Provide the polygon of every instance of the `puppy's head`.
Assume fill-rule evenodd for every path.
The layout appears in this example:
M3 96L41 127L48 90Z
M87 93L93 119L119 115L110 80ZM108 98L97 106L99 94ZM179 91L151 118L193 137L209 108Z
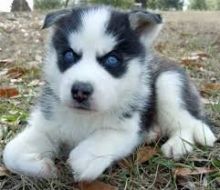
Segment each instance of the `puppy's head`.
M159 30L161 22L161 17L157 14L141 11L124 12L113 9L109 7L99 6L101 7L95 7L77 8L69 10L63 10L48 14L45 19L43 29L52 26L46 58L45 69L46 79L63 104L74 109L81 109L93 111L112 111L124 106L138 98L139 95L147 93L147 66L148 50L156 36Z

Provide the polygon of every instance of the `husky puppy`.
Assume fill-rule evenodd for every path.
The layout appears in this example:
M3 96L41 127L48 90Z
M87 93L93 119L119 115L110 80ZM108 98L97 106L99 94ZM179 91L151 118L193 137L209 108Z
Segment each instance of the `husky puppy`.
M162 150L165 156L178 159L193 149L192 145L196 143L212 147L216 139L209 127L203 120L204 116L198 92L184 71L171 61L160 57L154 54L151 49L152 43L157 36L162 26L162 19L160 15L144 11L134 11L126 12L103 6L95 7L87 7L64 10L48 14L45 19L43 28L51 28L44 65L44 79L46 83L43 87L39 101L31 115L29 125L8 144L3 153L4 164L13 172L36 177L54 177L57 173L53 159L58 154L61 143L68 144L70 150L68 162L71 167L76 180L93 180L115 161L129 155L144 139L149 142L155 140L158 128L163 136L167 136L168 140L162 146Z

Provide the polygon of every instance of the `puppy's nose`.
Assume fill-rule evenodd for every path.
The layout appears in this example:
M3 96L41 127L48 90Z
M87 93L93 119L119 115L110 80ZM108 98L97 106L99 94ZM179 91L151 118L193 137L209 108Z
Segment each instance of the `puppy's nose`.
M79 82L75 82L77 83L74 83L71 90L72 98L79 103L81 103L85 101L90 97L93 92L93 88L91 84L89 83Z

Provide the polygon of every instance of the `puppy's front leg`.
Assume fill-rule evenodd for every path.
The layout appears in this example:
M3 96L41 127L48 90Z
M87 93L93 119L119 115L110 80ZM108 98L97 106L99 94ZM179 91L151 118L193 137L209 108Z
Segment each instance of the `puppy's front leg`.
M71 151L69 158L69 162L73 170L74 176L76 181L82 181L80 180L90 181L96 179L112 162L121 158L131 153L134 148L138 145L139 141L139 136L137 132L133 133L131 131L127 131L110 129L104 129L94 132L90 137L79 144L76 148Z
M56 169L55 165L52 160L54 154L57 150L57 146L51 139L47 133L46 129L49 127L49 123L44 119L37 110L33 115L34 116L31 122L31 126L26 127L26 129L19 134L12 140L7 144L3 153L3 159L5 164L7 168L16 173L27 175L35 177L45 178L50 177L56 177Z

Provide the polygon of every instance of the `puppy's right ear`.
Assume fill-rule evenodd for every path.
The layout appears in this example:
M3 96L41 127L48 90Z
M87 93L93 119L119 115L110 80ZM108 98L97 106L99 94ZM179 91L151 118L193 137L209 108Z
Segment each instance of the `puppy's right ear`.
M63 9L65 10L61 10L53 12L47 14L44 20L44 22L42 26L42 29L48 28L49 27L56 23L58 20L67 15L71 13L72 11L68 9Z

